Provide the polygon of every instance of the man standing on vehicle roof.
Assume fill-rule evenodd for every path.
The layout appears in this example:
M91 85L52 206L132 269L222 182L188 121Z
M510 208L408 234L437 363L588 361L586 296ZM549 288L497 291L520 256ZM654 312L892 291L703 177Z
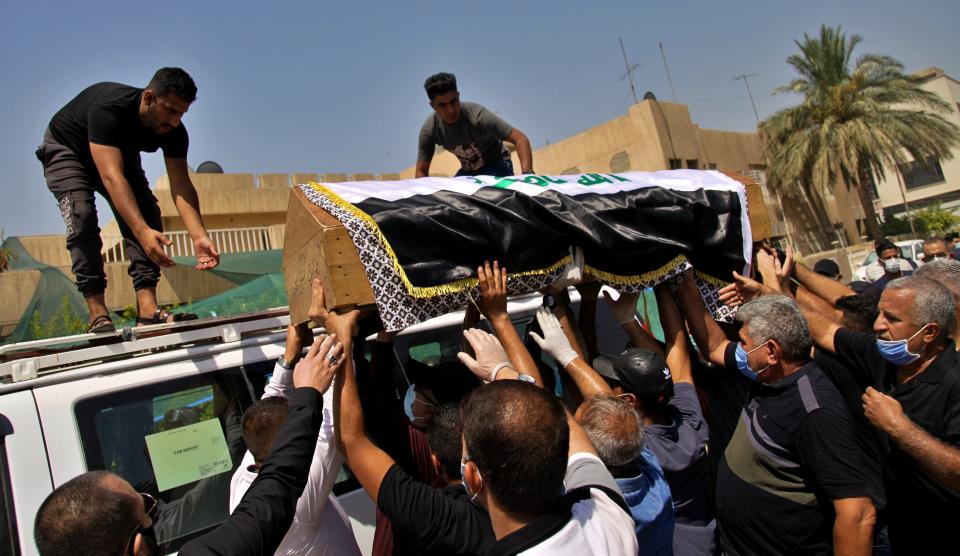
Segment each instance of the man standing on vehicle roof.
M440 145L460 159L461 167L456 176L489 175L499 177L514 175L513 165L509 152L503 147L503 140L516 146L522 174L533 174L531 145L527 136L479 104L468 102L461 103L455 76L449 73L442 72L428 77L424 86L434 113L427 118L420 132L418 155L415 178L428 177L436 145Z
M78 288L86 299L90 316L89 332L109 332L114 330L105 301L106 280L101 255L102 244L94 199L94 191L106 198L117 220L130 264L128 271L137 294L138 324L153 324L178 320L174 315L158 309L156 295L161 266L170 267L174 264L163 249L172 242L162 232L161 212L140 163L140 152L163 150L173 201L193 241L198 270L212 269L219 264L219 253L209 238L201 218L197 193L191 181L187 164L188 134L180 121L196 97L197 88L191 77L181 68L160 68L144 89L108 82L99 83L86 88L54 115L35 154L43 165L48 187L56 198L67 229L66 240Z

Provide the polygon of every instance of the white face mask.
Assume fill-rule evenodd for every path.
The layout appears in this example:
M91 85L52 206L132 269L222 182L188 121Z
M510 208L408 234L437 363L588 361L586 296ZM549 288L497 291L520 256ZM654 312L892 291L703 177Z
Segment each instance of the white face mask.
M900 258L894 257L883 261L884 267L886 272L891 273L895 273L900 271Z

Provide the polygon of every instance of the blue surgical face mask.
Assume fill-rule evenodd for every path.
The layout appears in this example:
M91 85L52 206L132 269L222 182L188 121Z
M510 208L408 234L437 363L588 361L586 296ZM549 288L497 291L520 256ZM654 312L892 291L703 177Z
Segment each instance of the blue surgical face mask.
M883 340L877 337L876 344L878 349L882 357L893 365L900 366L907 365L914 362L921 357L921 354L916 354L909 351L908 343L927 327L924 325L908 339L896 340Z
M735 356L738 369L743 375L752 380L755 381L759 380L759 374L764 372L770 367L768 365L758 371L754 371L749 365L748 360L748 355L764 347L767 344L762 344L747 352L739 342L736 347L736 351Z
M423 417L416 417L413 412L413 403L419 403L431 406L434 406L434 404L416 398L415 383L410 383L404 397L403 406L404 412L411 423L415 422L418 419L423 419Z

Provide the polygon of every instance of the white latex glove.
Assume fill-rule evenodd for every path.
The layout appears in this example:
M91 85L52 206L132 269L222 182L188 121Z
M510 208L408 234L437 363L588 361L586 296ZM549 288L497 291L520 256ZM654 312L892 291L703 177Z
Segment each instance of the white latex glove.
M582 282L584 278L584 259L582 250L578 247L570 247L572 261L563 269L562 273L555 282L550 285L549 289L553 291L560 291L565 289L569 286Z
M549 310L544 307L540 307L537 312L537 319L543 332L543 338L531 330L529 334L542 350L548 354L564 368L579 355L571 346L556 316Z
M604 290L603 295L614 318L621 324L626 324L635 320L636 314L636 307L640 294L639 292L635 293L623 293L621 292L617 300L613 300L608 291Z
M476 355L476 359L464 352L459 352L457 357L467 368L483 381L491 382L495 380L498 372L503 368L512 367L506 352L498 339L493 335L479 329L473 328L462 333Z

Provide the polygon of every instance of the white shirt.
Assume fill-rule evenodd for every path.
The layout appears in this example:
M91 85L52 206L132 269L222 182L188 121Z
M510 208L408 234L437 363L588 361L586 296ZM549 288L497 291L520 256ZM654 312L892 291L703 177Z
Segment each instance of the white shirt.
M275 554L280 555L342 555L359 556L360 552L349 519L332 492L343 458L336 445L333 427L333 386L323 396L323 421L318 437L305 489L298 501L295 515L289 530L281 542ZM247 451L232 478L230 488L229 511L233 512L258 474L253 468L254 460L252 454ZM292 372L276 364L273 375L265 388L263 397L277 396L286 397L292 390Z
M591 488L589 498L573 504L571 520L556 533L536 545L519 553L528 556L538 555L551 556L563 555L580 556L634 556L639 552L633 518L601 489ZM568 461L565 485L567 492L586 485L599 485L620 492L612 476L598 457L588 453L579 453L573 455Z

